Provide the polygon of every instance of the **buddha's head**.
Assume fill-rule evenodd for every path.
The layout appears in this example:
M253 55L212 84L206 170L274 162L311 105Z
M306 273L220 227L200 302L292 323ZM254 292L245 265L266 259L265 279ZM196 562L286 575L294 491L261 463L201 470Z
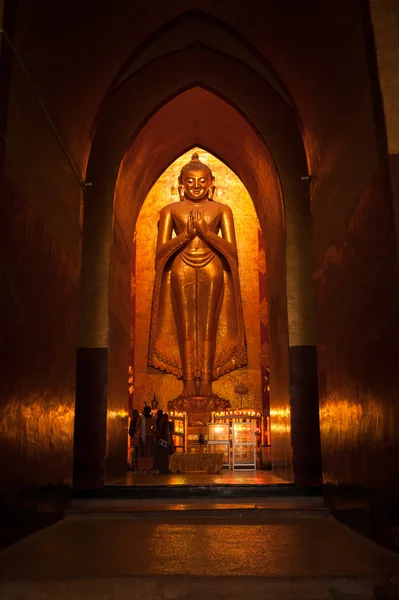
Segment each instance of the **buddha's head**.
M179 187L181 191L181 196L184 196L193 201L200 201L205 199L208 197L211 199L213 195L214 181L215 181L210 168L205 164L200 161L197 153L194 153L190 162L183 166L179 179Z

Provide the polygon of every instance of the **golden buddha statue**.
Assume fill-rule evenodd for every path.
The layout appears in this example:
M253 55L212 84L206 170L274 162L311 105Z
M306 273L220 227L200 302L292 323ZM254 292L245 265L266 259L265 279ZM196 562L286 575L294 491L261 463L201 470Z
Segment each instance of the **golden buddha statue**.
M193 154L191 161L183 167L179 179L180 202L174 202L164 207L160 214L156 255L156 273L154 287L148 363L153 367L175 375L183 380L183 397L193 396L202 397L212 395L212 381L222 375L246 364L247 358L238 271L237 249L232 211L229 207L213 200L215 181L210 168L199 160L198 154Z

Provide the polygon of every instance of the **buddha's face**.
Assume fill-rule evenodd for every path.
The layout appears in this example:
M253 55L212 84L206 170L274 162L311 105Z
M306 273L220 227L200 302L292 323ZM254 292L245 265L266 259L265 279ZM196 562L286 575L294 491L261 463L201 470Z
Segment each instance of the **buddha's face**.
M182 173L182 184L184 188L186 196L190 199L196 201L202 200L207 197L208 192L213 182L213 176L206 170L187 170Z

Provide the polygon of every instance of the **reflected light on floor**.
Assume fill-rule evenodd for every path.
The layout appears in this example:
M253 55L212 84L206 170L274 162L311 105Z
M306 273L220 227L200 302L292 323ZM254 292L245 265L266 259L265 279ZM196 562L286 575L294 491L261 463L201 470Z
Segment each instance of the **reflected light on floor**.
M259 470L253 471L234 471L226 469L219 473L193 472L159 475L145 475L129 473L125 476L113 481L107 482L111 485L132 486L130 485L149 486L195 486L232 485L278 485L290 483L288 481L276 476L270 471Z
M192 571L201 576L212 575L215 571L219 573L227 571L229 575L241 575L242 566L250 563L254 573L266 568L270 575L278 573L280 560L278 550L279 546L300 548L302 541L298 531L292 528L284 528L275 524L270 524L266 527L259 525L216 525L199 527L195 525L181 524L160 524L154 527L149 549L151 555L161 557L161 561L154 561L152 565L153 572L168 575ZM206 553L207 561L201 561L201 557ZM250 547L246 544L242 540L248 540Z

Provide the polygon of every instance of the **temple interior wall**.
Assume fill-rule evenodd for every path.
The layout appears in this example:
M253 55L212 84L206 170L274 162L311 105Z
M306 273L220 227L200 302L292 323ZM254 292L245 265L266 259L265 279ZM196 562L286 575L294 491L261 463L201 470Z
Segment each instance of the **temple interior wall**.
M12 497L14 506L19 506L14 494L52 485L61 489L71 485L75 406L77 326L77 297L80 273L83 193L80 184L59 145L20 67L15 63L13 73L8 108L4 161L0 181L0 323L0 369L2 382L0 392L0 418L2 489L5 498ZM29 123L23 119L29 114Z

